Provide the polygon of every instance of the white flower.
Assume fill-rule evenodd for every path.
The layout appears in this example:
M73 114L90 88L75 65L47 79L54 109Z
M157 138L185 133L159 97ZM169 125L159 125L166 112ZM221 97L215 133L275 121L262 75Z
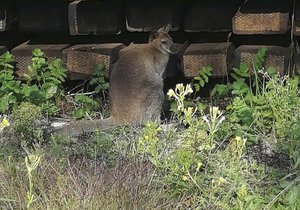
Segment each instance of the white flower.
M179 93L183 92L184 88L183 84L181 83L180 83L176 85L175 90L177 93L179 90Z
M171 97L175 97L175 93L173 89L169 89L169 92L168 90L167 94L171 99Z
M186 87L186 93L188 94L189 93L193 93L193 89L192 89L190 84L187 84Z

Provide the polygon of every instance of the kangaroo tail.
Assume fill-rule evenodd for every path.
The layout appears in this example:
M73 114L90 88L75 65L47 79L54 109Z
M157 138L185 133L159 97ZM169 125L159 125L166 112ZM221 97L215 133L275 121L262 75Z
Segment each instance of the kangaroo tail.
M74 136L79 135L85 133L92 132L98 129L101 131L106 130L110 128L114 125L114 120L111 118L113 117L110 117L105 119L89 120L81 120L68 123L68 124L63 126L63 127L55 129L52 130L52 134L58 134L64 136Z

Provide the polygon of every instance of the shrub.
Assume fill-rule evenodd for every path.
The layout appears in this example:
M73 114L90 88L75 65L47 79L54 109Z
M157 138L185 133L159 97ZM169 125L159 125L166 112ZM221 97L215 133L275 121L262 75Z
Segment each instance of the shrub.
M15 134L15 138L16 138L18 142L16 143L19 145L24 144L24 146L34 146L34 144L39 143L43 140L43 133L41 128L41 124L42 116L41 108L35 105L28 102L23 102L15 109L14 110L12 114L12 128Z
M23 75L25 82L25 84L15 78L14 73L14 68L12 64L14 60L13 56L8 52L3 54L0 58L0 113L5 113L11 110L11 108L23 102L29 102L41 107L43 112L52 115L56 114L58 111L55 105L55 99L63 94L61 85L64 81L66 76L64 67L63 69L62 59L56 59L49 63L41 50L35 49L32 53L32 63L28 67L27 73Z

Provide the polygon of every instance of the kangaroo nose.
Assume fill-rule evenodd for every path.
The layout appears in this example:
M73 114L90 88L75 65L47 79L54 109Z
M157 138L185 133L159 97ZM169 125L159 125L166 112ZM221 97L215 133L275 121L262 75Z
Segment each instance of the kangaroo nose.
M173 55L174 54L178 53L178 49L177 49L175 44L173 44L172 46L171 44L170 51Z

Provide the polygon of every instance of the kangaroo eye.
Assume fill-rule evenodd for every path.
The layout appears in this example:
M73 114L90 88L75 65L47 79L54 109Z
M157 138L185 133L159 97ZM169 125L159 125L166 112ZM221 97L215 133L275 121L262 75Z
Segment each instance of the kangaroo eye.
M161 40L162 45L163 44L166 44L167 42L167 40Z

